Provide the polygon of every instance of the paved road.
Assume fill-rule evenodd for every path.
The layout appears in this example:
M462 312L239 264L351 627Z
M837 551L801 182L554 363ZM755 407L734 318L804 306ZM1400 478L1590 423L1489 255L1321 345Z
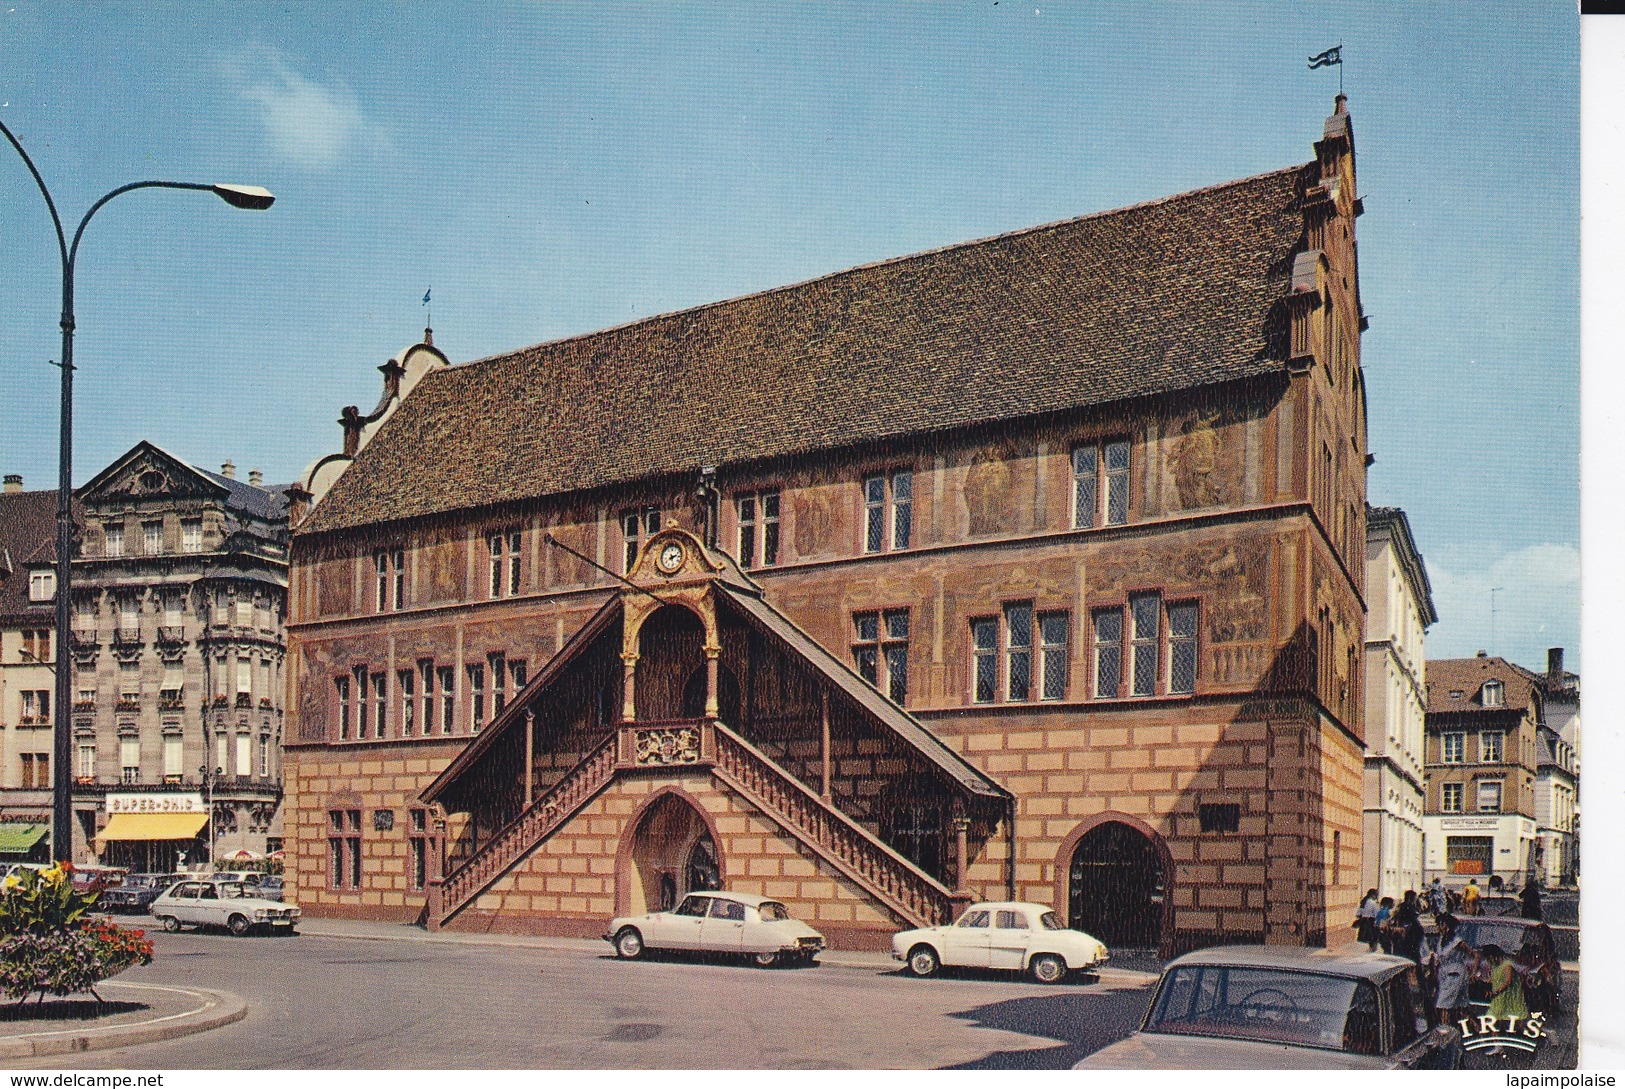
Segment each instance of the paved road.
M617 962L603 943L558 943L550 948L317 936L245 938L190 933L155 935L156 961L120 979L212 986L247 998L251 1013L238 1024L184 1039L83 1055L73 1068L808 1068L1063 1067L1132 1030L1150 994L1142 975L1109 971L1101 982L1044 987L1000 975L914 980L877 961L791 970L669 960Z

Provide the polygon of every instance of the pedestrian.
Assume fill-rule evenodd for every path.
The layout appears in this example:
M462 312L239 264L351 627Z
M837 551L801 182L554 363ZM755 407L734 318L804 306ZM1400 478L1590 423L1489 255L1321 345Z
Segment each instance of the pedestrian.
M1476 878L1471 878L1462 893L1462 900L1463 914L1470 916L1478 916L1481 912L1481 891L1477 885Z
M1356 931L1357 940L1366 944L1369 951L1373 952L1377 949L1378 938L1376 920L1379 909L1378 891L1374 888L1368 890L1358 908L1353 925Z
M1393 933L1393 947L1396 954L1407 958L1420 965L1422 961L1422 947L1425 935L1420 916L1423 909L1416 890L1407 890L1400 904L1395 910L1390 921L1390 928Z
M1439 877L1435 877L1428 889L1426 895L1427 907L1436 917L1448 912L1448 899L1446 891Z
M1436 917L1438 930L1429 959L1437 978L1437 988L1434 1005L1439 1022L1448 1024L1458 1019L1458 1014L1467 1004L1467 987L1478 961L1476 951L1456 934L1456 918L1447 912Z
M1543 917L1541 904L1542 898L1537 883L1533 880L1529 880L1525 885L1519 897L1522 907L1522 918L1540 921Z
M1379 944L1384 953L1391 954L1394 948L1393 936L1390 929L1390 925L1394 911L1395 903L1393 897L1383 897L1380 902L1376 918L1376 928Z
M1479 953L1489 970L1490 996L1486 1015L1499 1020L1509 1018L1528 1019L1529 1012L1519 968L1498 945L1486 944ZM1500 1056L1504 1048L1497 1046L1490 1051L1491 1056Z

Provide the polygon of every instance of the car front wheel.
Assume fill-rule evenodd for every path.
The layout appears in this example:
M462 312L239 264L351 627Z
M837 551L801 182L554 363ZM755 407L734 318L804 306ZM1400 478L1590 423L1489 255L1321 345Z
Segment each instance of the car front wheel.
M250 932L252 925L248 918L240 914L232 914L227 921L227 929L235 936L245 936Z
M181 924L177 917L167 915L158 917L163 927L166 932L175 933L181 931Z
M940 967L940 959L934 949L926 945L919 945L910 951L907 961L908 970L916 977L925 978L936 974Z
M753 954L752 959L757 966L763 968L771 968L780 962L780 954L776 951L765 951Z
M1034 980L1042 984L1052 984L1060 982L1066 976L1067 968L1063 959L1058 956L1050 954L1041 954L1032 959L1029 969Z
M618 958L631 960L639 958L644 952L644 943L640 932L632 927L625 927L616 936L614 944Z

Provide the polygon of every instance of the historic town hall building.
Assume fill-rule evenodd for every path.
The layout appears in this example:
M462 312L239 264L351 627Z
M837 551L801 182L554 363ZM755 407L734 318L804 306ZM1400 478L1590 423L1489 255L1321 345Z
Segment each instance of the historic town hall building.
M384 367L386 398L369 418L347 411L343 462L294 500L288 659L292 688L285 759L288 874L307 913L425 920L429 925L598 935L611 914L654 908L705 884L774 895L840 945L878 945L894 929L945 919L972 898L1036 899L1113 945L1179 948L1221 940L1314 943L1347 940L1360 870L1366 448L1352 128L1341 96L1309 163L1149 203L1011 233L452 367L427 341Z

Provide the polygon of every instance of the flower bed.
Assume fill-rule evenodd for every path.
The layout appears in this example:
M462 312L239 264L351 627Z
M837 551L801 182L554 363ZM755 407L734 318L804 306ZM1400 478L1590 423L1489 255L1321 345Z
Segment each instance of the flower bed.
M60 997L86 991L102 1001L94 985L132 966L151 963L153 947L142 931L123 928L99 918L87 917L98 893L74 891L71 864L61 863L44 871L22 870L6 879L0 894L0 992L20 1003L32 995Z

